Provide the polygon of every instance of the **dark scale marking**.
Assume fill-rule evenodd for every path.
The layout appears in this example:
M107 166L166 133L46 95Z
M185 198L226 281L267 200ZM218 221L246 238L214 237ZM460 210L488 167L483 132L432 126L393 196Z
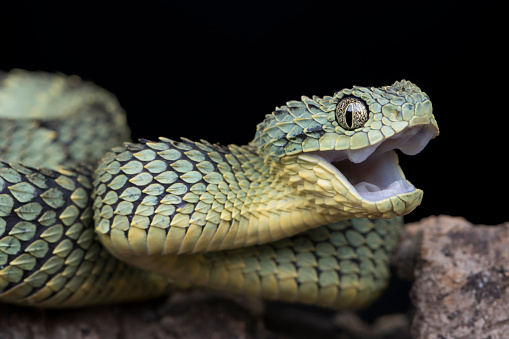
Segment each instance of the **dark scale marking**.
M44 169L39 170L31 168L34 173L39 172L45 176L45 181L48 187L47 189L41 189L32 184L36 189L36 196L29 203L35 202L43 206L49 206L41 199L40 195L51 188L57 188L63 192L65 202L63 206L56 209L51 209L57 214L53 223L46 226L41 225L38 220L44 212L44 210L40 213L36 219L29 221L36 226L36 231L32 238L24 241L19 239L20 249L16 254L8 256L8 263L12 261L24 253L26 249L31 245L34 240L43 239L39 236L52 226L62 224L60 219L58 218L65 209L71 205L76 206L79 210L78 218L76 220L77 223L80 217L88 206L92 206L90 198L86 207L80 208L74 204L70 198L72 193L62 188L56 183L54 179L61 175L57 172L52 170ZM36 258L36 263L33 269L29 270L23 270L23 275L20 281L16 283L10 283L4 288L3 292L7 291L23 282L23 280L39 270L53 255L52 254L56 247L65 239L69 239L74 247L69 251L68 256L77 248L81 248L79 245L65 234L69 227L64 225L64 230L60 239L55 242L46 242L48 245L48 250L43 258ZM6 221L6 229L4 233L8 234L16 224L20 221L16 213L10 215L2 219ZM14 202L13 211L26 204L18 202L6 187L0 194L10 194ZM91 191L77 182L77 175L69 177L76 184L76 188L83 187L89 196ZM65 270L66 265L63 266L48 277L47 281ZM91 172L82 167L77 169L81 175L90 175ZM46 285L44 283L40 288L34 287L32 291L28 296L33 295ZM22 182L31 183L26 177L22 176ZM1 162L5 167L10 166L3 162ZM90 225L84 229L93 227Z
M200 148L196 143L187 140L177 141L170 141L162 140L157 142L144 139L135 147L128 143L123 149L119 149L116 153L119 154L127 150L133 153L139 152L145 150L151 150L156 153L156 157L150 161L160 160L166 163L168 172L171 168L170 164L180 160L186 160L192 164L192 171L196 171L204 175L196 166L198 163L184 156L184 152L194 150L200 152L204 157L203 161L207 161L211 163L213 167L213 172L221 173L218 168L218 164L209 156L208 152ZM157 183L164 187L165 192L162 196L158 197L158 202L153 206L154 211L161 205L160 200L167 195L166 190L171 186L177 184L184 184L187 188L186 193L190 192L190 188L199 183L203 183L206 187L208 184L203 178L195 183L188 183L181 179L180 174L177 179L170 184L159 183L154 179L142 186L135 186L142 191L140 197L135 201L130 201L133 205L133 213L127 216L130 224L134 217L134 213L143 200L149 195L142 192L146 187L152 184ZM157 150L151 148L147 143L164 143L171 149L175 149L181 153L181 157L174 160L168 160L157 154ZM218 144L207 144L206 146L218 153L224 162L228 163L225 155L230 153L226 147ZM129 186L129 180L140 173L130 174L126 174L121 171L128 179L122 188L115 190L119 196ZM184 201L175 205L175 210L169 217L171 221L176 214L179 208L184 208L188 203ZM144 166L147 163L137 159L133 156L129 160L125 161L113 160L119 162L121 167L130 161L135 160L142 162ZM110 205L114 211L122 200L119 198L117 202ZM152 223L155 213L148 217L151 224ZM108 187L101 197L104 198L110 189ZM178 146L188 148L192 148L189 150L179 149ZM114 178L112 177L109 181L104 183L107 186ZM165 228L166 236L171 227ZM127 237L129 232L127 229L123 234ZM197 203L193 203L193 212Z

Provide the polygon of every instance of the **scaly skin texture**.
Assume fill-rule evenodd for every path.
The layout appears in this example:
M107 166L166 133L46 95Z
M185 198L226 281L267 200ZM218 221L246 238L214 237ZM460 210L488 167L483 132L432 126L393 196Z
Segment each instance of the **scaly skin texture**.
M0 154L3 159L0 163L0 301L38 307L72 307L150 298L168 293L170 286L168 280L158 275L137 269L114 258L99 242L94 232L92 216L92 167L87 165L78 166L79 161L95 161L112 147L119 144L129 136L124 113L113 96L101 89L74 77L17 71L0 75ZM54 168L50 169L29 167L25 165ZM69 165L70 171L60 168Z
M77 166L73 172L28 169L24 166L3 164L0 203L0 301L51 307L76 306L84 304L150 297L167 293L173 282L261 296L265 298L313 304L335 308L360 308L372 301L387 285L389 256L396 246L399 232L403 224L401 216L413 210L422 200L422 190L410 190L374 202L361 196L334 166L315 155L317 151L359 150L389 139L408 128L423 125L438 131L428 96L410 82L404 81L380 88L357 87L342 90L331 97L305 97L278 108L258 125L254 141L246 146L224 146L187 140L178 141L162 138L157 142L144 140L115 147L103 157L91 179L86 166ZM109 299L100 297L91 281L84 282L90 273L100 271L95 256L86 263L86 252L74 261L65 258L85 242L68 236L69 229L78 229L79 224L87 246L95 248L123 274L128 271L133 277ZM114 117L100 124L103 129L127 130L117 103L110 95L94 87L97 94L81 105L72 106L71 112L99 109L101 118L112 112ZM335 113L337 104L345 96L358 98L366 103L369 115L359 128L348 130L339 125ZM0 101L0 119L8 120L14 129L27 125L27 119L38 119L40 125L48 125L41 115L15 119L2 113L3 105ZM40 96L49 95L56 81L73 82L77 79L45 76L47 83ZM75 151L68 136L57 153L71 154L59 165L68 165ZM17 139L11 138L3 154L16 155ZM42 241L49 243L35 255L26 248ZM65 271L67 262L91 268L83 274L79 269ZM116 276L112 274L102 280L106 287L116 283ZM44 185L37 185L29 176L43 176ZM114 146L102 140L103 148L94 150L100 153ZM59 140L60 131L54 128L51 140ZM34 286L32 275L45 275ZM86 155L77 160L93 160L97 155ZM108 98L99 105L93 98ZM65 97L65 93L53 93L54 97ZM15 107L12 96L6 101ZM27 105L29 110L42 103ZM122 261L140 268L127 267ZM76 278L80 283L69 283Z

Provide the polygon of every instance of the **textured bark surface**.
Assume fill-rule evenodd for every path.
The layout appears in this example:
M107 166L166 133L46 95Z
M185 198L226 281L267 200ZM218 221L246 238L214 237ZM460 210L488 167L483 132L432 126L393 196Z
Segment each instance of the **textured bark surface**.
M473 225L463 218L443 216L426 218L417 223L406 225L402 241L395 258L399 274L407 278L415 278L411 294L414 309L411 332L414 338L506 338L509 330L509 223L496 226Z

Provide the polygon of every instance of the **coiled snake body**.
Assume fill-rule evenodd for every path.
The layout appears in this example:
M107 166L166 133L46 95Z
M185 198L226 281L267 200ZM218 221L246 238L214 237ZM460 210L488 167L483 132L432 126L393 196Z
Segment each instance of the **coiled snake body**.
M428 96L412 83L404 80L381 88L355 86L325 97L304 97L277 108L257 126L254 140L246 146L223 146L202 141L160 139L122 144L130 137L125 117L116 99L109 93L76 77L16 71L0 75L0 197L0 301L42 307L68 307L144 299L167 294L176 284L199 286L287 301L313 304L334 308L359 308L371 302L387 284L389 256L396 246L403 215L413 210L421 201L423 194L406 180L398 164L395 148L407 154L417 154L438 131Z

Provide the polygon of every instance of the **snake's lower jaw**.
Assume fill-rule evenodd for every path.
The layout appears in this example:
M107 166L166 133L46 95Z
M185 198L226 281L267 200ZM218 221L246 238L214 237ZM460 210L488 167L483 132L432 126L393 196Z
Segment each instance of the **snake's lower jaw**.
M438 130L432 125L420 125L409 128L387 140L381 143L357 150L319 151L303 153L298 156L301 162L311 162L335 176L331 181L331 186L337 193L335 200L342 205L344 212L351 213L350 217L387 218L408 214L419 205L422 199L423 192L412 185L405 177L403 172L398 163L398 157L394 149L400 149L404 154L414 155L422 151L429 141L438 134Z

